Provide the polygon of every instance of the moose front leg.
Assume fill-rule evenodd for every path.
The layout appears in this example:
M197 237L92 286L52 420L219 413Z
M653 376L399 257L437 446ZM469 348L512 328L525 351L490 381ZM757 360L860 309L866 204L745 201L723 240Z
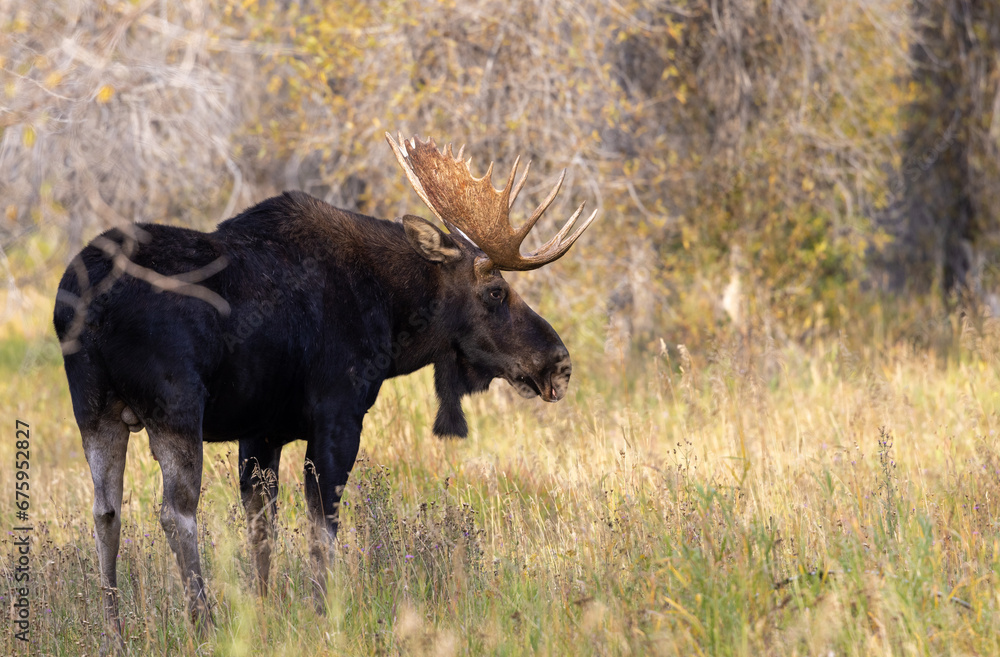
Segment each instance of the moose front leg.
M260 440L240 440L239 453L241 498L246 512L250 547L254 565L258 590L262 597L267 597L272 545L276 538L276 503L278 491L278 469L282 446L274 447Z
M318 613L325 613L326 599L326 585L330 553L338 532L340 500L346 486L350 472L356 460L360 443L361 417L350 417L341 419L325 431L313 437L306 450L305 471L305 496L310 519L310 554L314 577L314 592Z

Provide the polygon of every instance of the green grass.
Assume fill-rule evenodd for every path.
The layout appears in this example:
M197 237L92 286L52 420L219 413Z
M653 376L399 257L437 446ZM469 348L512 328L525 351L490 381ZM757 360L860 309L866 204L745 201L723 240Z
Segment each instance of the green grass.
M237 487L235 444L208 446L199 519L200 544L217 627L200 647L187 625L176 566L158 522L161 481L144 434L132 434L126 478L120 581L129 648L136 654L295 655L303 654L800 655L1000 654L997 581L1000 498L1000 387L995 344L988 336L963 346L949 364L905 348L764 349L736 342L678 364L665 356L638 359L623 372L620 358L607 358L566 331L577 363L569 397L555 406L523 401L504 384L465 403L472 431L468 441L441 442L431 435L434 406L431 377L426 372L388 384L365 424L361 457L350 482L325 617L315 614L310 592L302 475L303 443L287 446L281 463L280 526L269 599L255 596ZM14 419L32 424L32 652L49 655L95 655L100 645L101 615L91 516L92 490L60 363L46 354L25 365L21 354L49 352L44 339L0 342L0 389L7 434L0 442L0 473L12 474ZM0 561L9 603L12 549L6 531ZM13 492L0 495L0 519L13 527ZM5 625L0 653L18 649Z

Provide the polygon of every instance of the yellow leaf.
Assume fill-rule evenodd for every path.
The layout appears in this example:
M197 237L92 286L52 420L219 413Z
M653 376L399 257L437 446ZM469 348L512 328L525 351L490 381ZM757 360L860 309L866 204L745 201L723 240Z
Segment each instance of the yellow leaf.
M96 99L99 104L105 104L109 102L114 95L115 91L113 87L105 83L99 90L97 94Z
M801 186L804 191L808 192L813 190L815 186L814 182L811 178L807 176L802 181Z
M56 86L61 82L62 76L61 72L57 71L53 71L46 76L45 83L45 87L52 88Z
M29 125L24 127L22 134L22 140L25 147L30 148L33 146L36 140L36 134L34 128Z

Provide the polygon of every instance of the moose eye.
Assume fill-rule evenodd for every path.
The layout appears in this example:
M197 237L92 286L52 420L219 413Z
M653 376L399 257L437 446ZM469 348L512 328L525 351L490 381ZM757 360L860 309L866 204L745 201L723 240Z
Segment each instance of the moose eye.
M488 291L487 296L487 300L492 304L499 304L505 299L506 293L503 288L493 288Z

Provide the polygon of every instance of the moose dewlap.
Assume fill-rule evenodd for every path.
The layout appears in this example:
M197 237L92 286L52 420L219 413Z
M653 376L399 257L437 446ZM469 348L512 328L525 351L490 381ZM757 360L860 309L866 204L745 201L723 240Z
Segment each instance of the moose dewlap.
M558 194L563 178L520 228L511 227L508 211L525 182L527 169L515 186L516 162L502 191L493 188L489 173L477 180L463 160L427 141L394 139L385 135L413 189L450 233L413 214L393 223L337 209L302 192L286 192L221 223L212 234L148 223L113 229L98 236L72 260L60 282L54 315L74 409L94 484L94 517L106 622L121 645L116 574L124 470L130 433L145 428L163 476L162 525L180 568L193 621L202 628L211 622L199 561L195 515L200 493L203 441L239 441L240 488L247 515L258 586L266 595L281 447L292 440L307 440L305 492L312 528L312 557L319 600L324 593L328 548L337 534L339 501L358 452L363 419L384 380L432 365L439 406L434 433L464 437L468 432L460 401L464 395L486 390L494 378L506 379L521 395L556 402L565 395L571 373L570 355L555 331L510 288L499 272L538 268L561 257L595 219L596 212L571 233L583 209L582 204L556 236L534 253L521 254L520 243Z

